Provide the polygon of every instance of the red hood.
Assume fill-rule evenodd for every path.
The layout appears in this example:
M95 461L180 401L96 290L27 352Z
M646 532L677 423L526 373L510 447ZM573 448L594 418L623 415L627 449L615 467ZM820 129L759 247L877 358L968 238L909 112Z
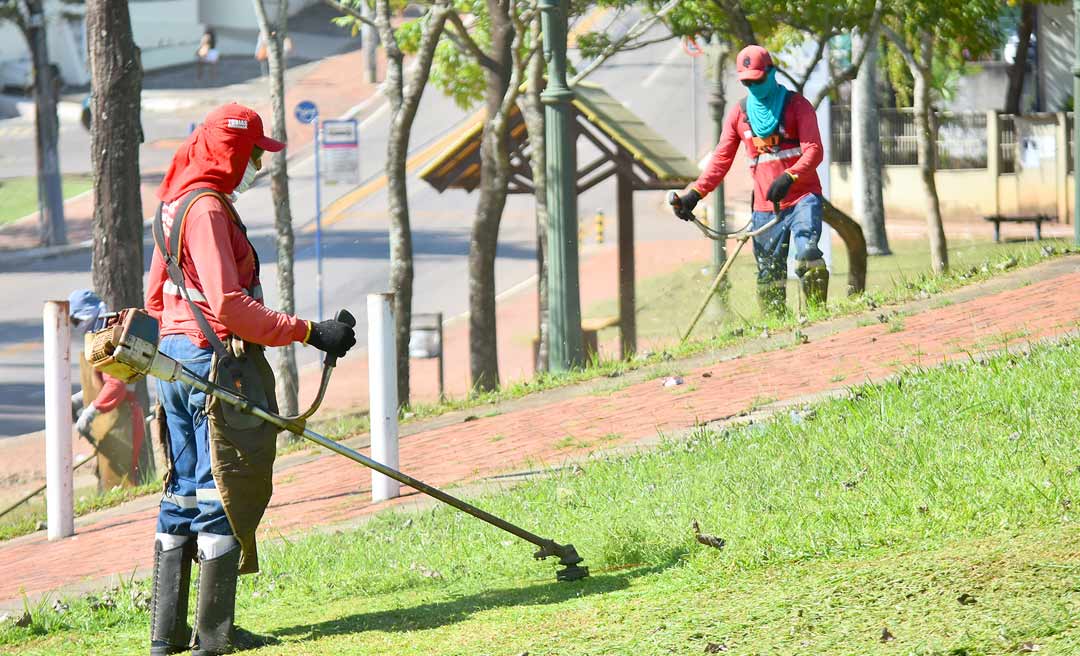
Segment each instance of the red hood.
M209 188L224 194L231 194L241 181L248 162L257 143L266 150L279 150L285 145L263 136L261 119L255 111L231 102L210 112L203 123L193 131L175 153L169 169L157 191L158 200L168 203L197 188Z
M157 191L157 197L163 202L169 203L196 188L211 188L223 194L230 194L239 184L254 147L252 142L243 140L232 134L225 134L220 130L208 129L203 123L185 141L176 152L166 176Z

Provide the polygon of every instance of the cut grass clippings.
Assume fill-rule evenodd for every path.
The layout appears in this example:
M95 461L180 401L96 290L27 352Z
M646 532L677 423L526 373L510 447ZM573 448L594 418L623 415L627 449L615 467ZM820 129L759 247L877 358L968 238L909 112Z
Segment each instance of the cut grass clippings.
M27 216L38 210L38 189L36 176L15 178L0 179L0 225L7 224ZM70 176L63 176L63 196L65 200L79 194L86 192L92 188L92 179L85 176Z
M1080 342L1060 346L1036 348L1030 356L1007 355L903 375L887 385L854 387L847 396L759 424L719 432L704 430L646 453L595 461L477 499L479 506L557 540L574 542L594 576L578 583L554 583L552 563L533 563L530 546L445 506L423 511L381 513L355 530L293 538L263 545L261 574L242 579L238 599L240 621L249 629L274 633L283 643L251 654L702 654L945 654L1080 653L1080 539L1073 506L1080 497L1080 416L1073 412L1080 387ZM31 607L25 628L8 621L0 630L0 652L30 655L81 653L137 654L145 651L148 617L144 583L127 584L105 596ZM690 528L693 522L727 542L720 550L697 543Z

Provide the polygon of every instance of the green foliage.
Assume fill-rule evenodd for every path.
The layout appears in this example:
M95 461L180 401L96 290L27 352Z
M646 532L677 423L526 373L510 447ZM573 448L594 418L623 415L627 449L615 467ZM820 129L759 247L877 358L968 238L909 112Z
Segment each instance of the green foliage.
M891 3L888 23L903 39L920 65L930 71L930 86L939 96L947 98L955 88L966 67L1000 46L1005 37L1001 25L1002 13L1008 9L1000 0L966 0L962 2L941 2L937 0L904 0ZM905 77L898 73L899 64L896 60L900 53L889 53L887 64L891 82L898 90L903 89L904 97L910 97ZM921 61L919 43L922 36L929 36L934 42L933 61Z
M594 576L576 584L554 584L551 562L532 562L526 544L443 505L421 511L383 512L357 528L268 543L261 550L261 573L241 579L236 600L246 627L276 634L285 644L258 652L272 654L409 653L446 654L513 653L720 653L703 643L742 643L737 653L1025 653L1024 645L1065 639L1076 645L1076 521L1072 506L1080 493L1080 446L1068 437L1080 431L1080 415L1060 410L1074 405L1080 370L1080 344L1070 342L1022 356L1007 355L906 374L887 384L856 386L843 398L782 412L773 420L725 430L702 429L650 451L622 457L593 458L508 490L479 494L476 503L500 516L577 546ZM24 655L74 653L145 653L148 584L125 582L103 594L29 606L26 626L0 623L0 648ZM697 542L692 523L727 542L720 550ZM879 640L886 625L897 641Z

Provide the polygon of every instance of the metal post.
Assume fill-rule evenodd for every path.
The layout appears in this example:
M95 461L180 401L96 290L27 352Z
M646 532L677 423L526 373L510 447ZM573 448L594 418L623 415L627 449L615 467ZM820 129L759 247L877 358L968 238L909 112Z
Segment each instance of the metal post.
M618 276L619 283L618 287L621 358L626 359L632 358L636 351L636 307L635 274L633 184L630 174L630 162L621 165L617 177L618 262L619 271Z
M396 350L393 307L394 293L378 293L367 296L368 333L369 401L371 452L372 459L396 470L399 461L398 444ZM384 474L372 471L372 501L380 501L397 497L400 493L400 483Z
M691 55L690 80L691 131L691 140L690 157L696 162L698 158L698 120L697 77L697 57Z
M1076 131L1076 117L1080 112L1077 107L1080 102L1074 99L1080 99L1080 0L1073 0L1074 61L1073 76L1073 89L1074 107L1073 111L1074 133L1073 161L1074 165L1074 210L1073 214L1074 240L1076 244L1080 246L1080 174L1076 173L1080 170L1080 137Z
M323 288L321 243L322 239L321 230L321 185L319 155L320 147L320 121L317 116L313 122L314 134L314 165L315 171L314 175L316 207L315 223L316 227L315 242L315 249L317 270L316 274L317 314L320 323L323 319Z
M438 376L439 398L440 402L445 401L444 380L444 349L443 316L443 312L438 312L436 316L439 349L438 362Z
M718 37L714 35L712 43L712 58L713 76L710 103L714 125L714 142L719 143L723 128L725 109L724 67L727 53L726 46L722 45ZM724 187L722 182L713 192L713 203L712 214L714 218L711 227L720 232L726 231L726 213ZM721 270L727 258L726 240L713 240L713 253L712 272L714 276ZM725 294L723 289L717 297L724 301ZM729 285L725 283L724 290Z
M74 533L71 415L70 405L71 385L70 374L71 368L69 306L68 301L46 301L43 313L44 337L45 412L46 416L46 496L48 537L50 541L70 536Z
M549 214L549 354L550 370L554 372L565 371L584 363L582 342L578 260L576 173L576 142L573 128L574 110L570 102L574 95L566 80L567 16L568 0L541 0L539 6L542 13L543 49L548 65L548 84L541 97L545 105L545 133L547 164L547 203Z

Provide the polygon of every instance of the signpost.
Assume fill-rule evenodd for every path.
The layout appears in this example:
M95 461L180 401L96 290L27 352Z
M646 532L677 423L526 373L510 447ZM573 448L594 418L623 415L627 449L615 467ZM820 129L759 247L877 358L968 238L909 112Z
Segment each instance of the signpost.
M302 101L295 106L295 115L298 121L305 124L312 124L314 132L314 172L316 208L315 217L316 230L315 241L316 264L317 268L316 275L317 314L319 322L323 320L323 294L322 271L321 234L321 193L319 155L320 146L319 141L319 116L317 107L312 101Z
M322 121L321 133L325 173L327 181L337 183L359 184L358 133L358 121L354 119L340 119L332 120L328 119Z

